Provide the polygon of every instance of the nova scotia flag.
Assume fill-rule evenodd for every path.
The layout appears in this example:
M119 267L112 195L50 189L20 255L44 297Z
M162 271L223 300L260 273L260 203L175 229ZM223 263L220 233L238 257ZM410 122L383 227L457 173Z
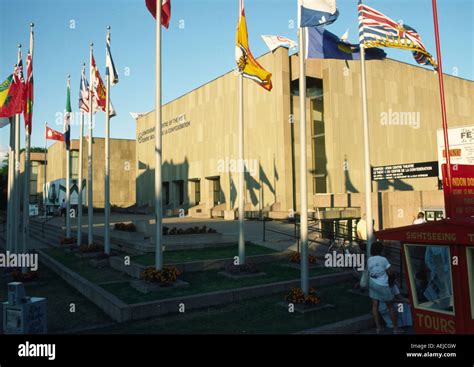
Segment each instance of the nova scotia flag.
M312 27L321 25L325 25L333 23L338 17L339 13L336 7L336 0L299 0L300 20L300 27Z

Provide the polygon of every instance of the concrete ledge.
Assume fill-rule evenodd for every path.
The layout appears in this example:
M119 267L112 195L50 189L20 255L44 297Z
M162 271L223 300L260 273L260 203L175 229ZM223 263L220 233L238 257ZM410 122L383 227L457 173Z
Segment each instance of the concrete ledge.
M297 334L355 334L375 327L375 323L371 314L368 314L345 320L315 328L309 329L296 333Z
M207 260L195 261L183 263L175 263L165 264L165 266L174 266L183 273L186 272L195 272L200 271L221 269L224 268L226 263L232 260L232 258L225 258L223 259ZM150 266L146 266L132 261L130 265L125 265L122 257L110 257L109 262L111 267L117 270L127 274L132 277L138 279L143 271ZM291 251L278 252L278 253L249 256L246 258L256 264L260 264L277 261L287 257L291 254Z
M189 296L172 298L161 300L135 304L130 305L130 314L131 320L160 316L172 313L179 313L180 304L184 304L187 310L196 309L233 303L262 296L278 293L283 293L291 289L300 285L300 279L294 280L228 290L213 292ZM319 287L345 281L353 276L348 273L338 273L314 277L309 279L310 286Z
M74 272L48 255L40 249L36 249L40 256L40 261L45 265L56 273L64 280L101 309L114 320L120 322L128 321L130 319L129 306L124 302L112 294L108 292Z

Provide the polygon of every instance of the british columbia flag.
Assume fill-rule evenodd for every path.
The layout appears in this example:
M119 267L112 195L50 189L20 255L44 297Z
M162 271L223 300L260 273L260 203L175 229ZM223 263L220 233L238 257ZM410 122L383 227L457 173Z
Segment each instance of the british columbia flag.
M359 1L359 30L360 44L367 48L378 47L387 47L411 50L415 59L418 64L427 65L431 65L436 68L437 64L433 57L427 50L423 43L419 34L415 29L401 22L396 22L382 13L366 5Z

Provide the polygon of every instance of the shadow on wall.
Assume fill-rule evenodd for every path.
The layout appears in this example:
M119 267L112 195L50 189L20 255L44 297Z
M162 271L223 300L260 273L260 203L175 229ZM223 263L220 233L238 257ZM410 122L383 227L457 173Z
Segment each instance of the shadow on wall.
M163 188L162 192L163 198L163 209L180 207L181 208L187 208L191 205L187 185L189 178L189 163L186 156L183 163L174 163L173 160L162 162L162 174ZM154 196L155 174L155 169L150 169L149 165L142 161L138 161L138 172L136 180L136 202L139 207L145 206L154 207ZM183 181L182 188L182 194L179 193L179 189L180 181Z
M384 180L378 181L378 190L380 191L384 191L389 189L391 187L395 189L393 190L400 191L412 191L414 190L413 186L410 185L403 181L399 179L395 179L393 180Z
M349 169L349 165L348 160L346 155L344 158L344 163L343 167L344 173L344 178L345 192L350 193L359 193L359 191L353 184L350 177Z

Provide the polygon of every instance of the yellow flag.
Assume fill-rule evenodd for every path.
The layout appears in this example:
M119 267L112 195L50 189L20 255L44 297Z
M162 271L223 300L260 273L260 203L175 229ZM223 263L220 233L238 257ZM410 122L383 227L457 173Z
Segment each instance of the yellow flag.
M248 37L247 28L244 9L242 9L242 13L239 20L236 39L236 62L239 70L243 75L243 77L253 80L265 89L269 91L272 89L272 84L271 80L272 74L265 70L257 61L253 56L248 45Z

